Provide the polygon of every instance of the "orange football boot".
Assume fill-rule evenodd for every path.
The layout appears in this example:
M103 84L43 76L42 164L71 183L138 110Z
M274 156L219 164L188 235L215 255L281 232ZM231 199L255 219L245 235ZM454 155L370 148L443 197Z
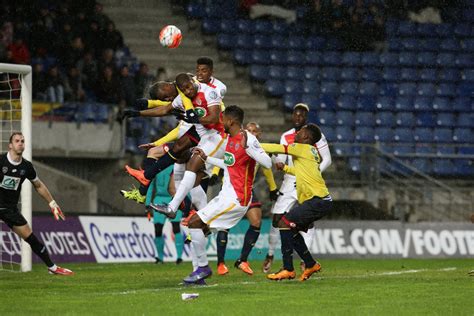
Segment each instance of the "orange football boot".
M127 165L125 167L126 172L140 183L145 186L148 186L150 182L150 180L146 179L144 175L144 170L139 169L141 170L134 169Z

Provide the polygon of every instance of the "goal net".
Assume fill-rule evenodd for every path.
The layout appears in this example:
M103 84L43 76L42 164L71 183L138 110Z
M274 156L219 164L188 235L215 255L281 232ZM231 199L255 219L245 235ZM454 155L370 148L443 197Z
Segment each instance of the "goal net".
M21 131L25 138L25 150L23 154L24 158L31 161L32 157L32 148L31 143L32 139L31 130L32 125L31 121L32 113L32 81L31 66L0 63L0 137L1 153L5 153L8 149L9 137L13 131ZM30 271L32 265L31 248L14 233L9 228L6 224L0 221L0 270L17 271ZM32 201L31 197L32 187L30 181L25 181L22 186L20 209L23 215L30 225L32 225Z

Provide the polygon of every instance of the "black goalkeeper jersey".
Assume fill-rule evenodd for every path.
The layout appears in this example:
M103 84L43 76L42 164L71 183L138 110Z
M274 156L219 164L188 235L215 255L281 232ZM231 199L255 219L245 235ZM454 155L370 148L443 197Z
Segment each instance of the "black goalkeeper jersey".
M0 155L1 172L0 175L0 208L12 208L17 206L19 200L22 184L26 178L31 181L37 178L37 175L32 163L23 158L19 164L12 164L7 157L7 153Z

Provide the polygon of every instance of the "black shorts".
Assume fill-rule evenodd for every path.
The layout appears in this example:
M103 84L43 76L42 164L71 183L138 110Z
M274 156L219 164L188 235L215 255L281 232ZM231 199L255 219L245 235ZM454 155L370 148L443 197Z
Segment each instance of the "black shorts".
M11 228L14 226L22 226L27 224L26 220L23 216L18 209L18 208L15 207L13 208L0 209L0 220L1 220Z
M248 209L257 208L261 208L262 204L259 200L254 191L253 189L252 192L252 199Z
M193 145L193 146L197 146L200 140L200 137L196 130L194 125L183 135L186 135L191 141Z
M314 197L300 204L295 205L291 210L282 217L282 220L288 225L293 228L301 231L305 231L310 228L314 221L318 220L329 214L332 208L332 200L329 195L323 198Z

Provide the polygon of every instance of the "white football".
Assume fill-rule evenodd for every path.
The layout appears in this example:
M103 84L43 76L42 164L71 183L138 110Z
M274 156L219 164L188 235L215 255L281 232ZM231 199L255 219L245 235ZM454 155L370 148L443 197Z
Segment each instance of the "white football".
M181 30L177 27L173 25L167 25L160 31L159 36L159 40L162 46L169 48L177 48L180 44L182 39L182 35Z

